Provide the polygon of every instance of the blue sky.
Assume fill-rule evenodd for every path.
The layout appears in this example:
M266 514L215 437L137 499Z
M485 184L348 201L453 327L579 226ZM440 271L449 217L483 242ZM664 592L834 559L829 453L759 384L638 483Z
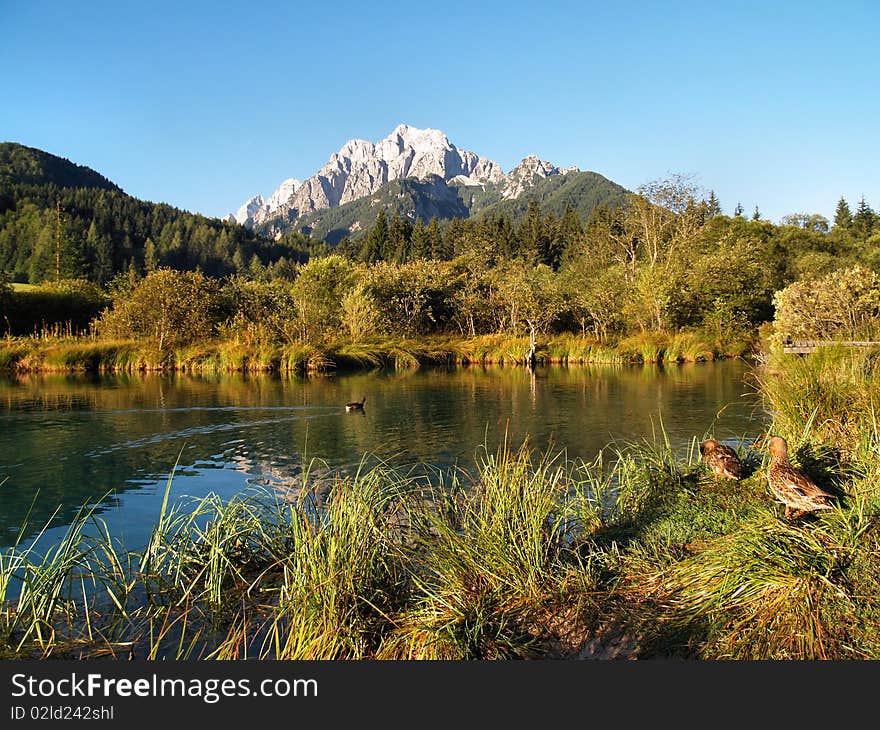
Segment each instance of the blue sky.
M295 3L167 2L59 2L0 0L0 68L4 68L0 138L47 150L98 170L135 196L211 215L226 215L254 193L270 194L284 177L309 177L352 136L377 141L400 123L442 129L456 145L496 160L507 171L530 152L558 164L598 172L630 188L672 173L692 174L702 186L714 189L728 215L738 202L774 221L791 212L817 212L831 217L840 195L854 205L862 195L880 210L880 53L878 49L880 3L842 0L831 2L545 2L321 2Z

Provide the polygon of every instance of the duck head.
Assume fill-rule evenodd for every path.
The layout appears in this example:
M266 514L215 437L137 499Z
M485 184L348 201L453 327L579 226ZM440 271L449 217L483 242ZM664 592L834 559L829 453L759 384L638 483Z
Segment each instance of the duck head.
M719 443L716 439L708 439L700 442L700 452L702 456L705 456L713 451L718 447Z
M788 459L788 446L786 441L783 437L777 436L773 436L766 442L766 448L773 458L779 460L783 461Z

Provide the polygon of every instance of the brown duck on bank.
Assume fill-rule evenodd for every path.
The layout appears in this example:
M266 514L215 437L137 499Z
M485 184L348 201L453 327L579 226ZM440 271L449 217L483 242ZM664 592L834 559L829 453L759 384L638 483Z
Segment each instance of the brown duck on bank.
M835 497L817 485L801 470L791 465L788 458L788 446L785 439L774 435L766 444L771 457L770 465L767 474L769 487L776 498L786 506L785 517L789 518L793 509L795 518L807 512L834 508L830 501Z
M742 478L743 469L741 461L734 450L730 447L721 443L715 439L707 439L700 443L700 451L703 459L712 471L714 479L717 483L719 476L730 479L738 480Z
M345 407L346 411L363 411L365 402L365 397L359 402L351 402L346 404Z

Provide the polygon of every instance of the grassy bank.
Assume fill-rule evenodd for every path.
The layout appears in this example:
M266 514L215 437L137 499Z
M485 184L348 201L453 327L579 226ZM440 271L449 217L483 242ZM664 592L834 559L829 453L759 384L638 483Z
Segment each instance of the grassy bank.
M150 341L52 337L10 338L0 341L0 370L24 372L73 372L80 371L129 372L165 370L204 373L235 372L311 372L335 369L412 368L427 365L501 364L506 365L524 364L529 350L529 338L487 335L472 338L438 337L415 339L373 339L360 342L332 342L315 345L301 343L259 345L233 340L204 342L161 353ZM611 344L599 343L592 339L570 335L554 336L537 342L537 361L543 364L608 364L706 361L748 353L752 344L744 339L722 342L703 333L688 332L675 334L646 333Z
M775 420L769 431L788 438L793 460L822 485L845 495L835 509L795 521L787 521L766 487L767 455L751 441L735 444L745 464L744 481L715 483L698 459L697 433L687 453L674 453L662 431L653 439L608 449L593 463L505 447L483 453L473 471L438 474L380 466L349 477L304 476L298 488L285 495L255 489L224 503L214 496L186 501L174 498L171 481L162 512L146 549L131 553L109 536L99 516L84 513L44 555L22 543L0 562L0 642L6 657L284 658L475 659L528 658L879 659L880 647L880 437L874 406L880 387L874 368L877 353L830 349L805 358L774 356L760 374L760 390Z

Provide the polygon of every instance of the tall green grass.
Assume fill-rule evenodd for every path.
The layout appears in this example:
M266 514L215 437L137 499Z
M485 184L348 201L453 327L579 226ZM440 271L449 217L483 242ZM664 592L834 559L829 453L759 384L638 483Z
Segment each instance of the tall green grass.
M843 495L834 511L792 523L781 518L766 490L765 461L750 478L725 490L682 483L689 498L672 498L641 516L638 536L621 555L618 586L633 606L629 626L641 635L644 653L727 659L832 659L877 658L880 653L876 623L880 615L880 551L880 437L875 418L874 353L837 349L823 350L804 358L775 355L756 380L774 419L768 431L789 438L793 460L819 482Z
M772 411L777 430L788 437L802 441L806 434L829 443L839 443L853 449L866 435L875 436L878 431L877 409L880 404L880 349L849 348L841 346L824 347L806 356L787 355L777 352L772 355L758 381L759 388L768 408Z
M838 570L836 554L820 531L785 525L773 518L748 523L731 534L713 539L697 553L671 565L653 576L654 586L665 601L669 623L686 627L695 625L706 634L701 652L711 657L756 659L829 658L834 652L830 643L841 638L823 614L827 602L846 604L844 586L835 575Z
M0 370L11 371L19 369L20 364L27 355L28 349L24 344L17 341L10 340L5 343L0 345Z
M619 364L628 361L616 348L607 344L600 343L588 338L571 335L561 335L550 338L546 345L546 353L547 361L551 363L574 364Z
M703 335L693 332L680 332L671 336L666 346L664 354L664 362L691 362L712 361L720 354L716 352L714 345Z
M422 556L414 570L415 600L396 621L397 629L383 646L382 656L400 658L507 658L521 655L535 640L528 627L536 612L556 596L564 573L564 561L561 557L561 506L568 484L564 466L544 457L535 463L528 448L513 452L502 447L495 454L486 454L480 464L477 482L466 487L458 480L433 491L432 496L413 516Z
M147 657L280 658L353 658L407 656L524 656L541 636L536 626L548 617L547 611L590 577L564 537L571 524L569 503L574 497L571 465L546 458L535 460L529 448L511 452L504 448L485 456L473 478L461 474L430 486L427 474L398 471L384 464L332 480L325 500L317 498L308 469L303 476L301 489L287 501L266 490L251 490L225 502L211 494L197 499L172 499L170 479L152 536L140 555L120 550L105 529L86 535L84 518L74 523L60 544L38 560L25 551L7 553L0 564L0 588L20 579L24 588L16 599L4 593L4 637L7 653L22 656L32 653L69 656L74 646L81 655L116 655L123 646ZM82 588L79 602L71 589L86 578L93 590Z
M74 517L59 538L50 541L43 540L52 518L24 544L29 525L25 521L13 546L0 554L0 641L8 654L30 656L52 653L58 646L95 639L90 615L99 596L111 597L120 609L131 584L131 565L121 555L104 522L89 508L83 508ZM106 611L108 626L114 624L115 618L112 606Z

